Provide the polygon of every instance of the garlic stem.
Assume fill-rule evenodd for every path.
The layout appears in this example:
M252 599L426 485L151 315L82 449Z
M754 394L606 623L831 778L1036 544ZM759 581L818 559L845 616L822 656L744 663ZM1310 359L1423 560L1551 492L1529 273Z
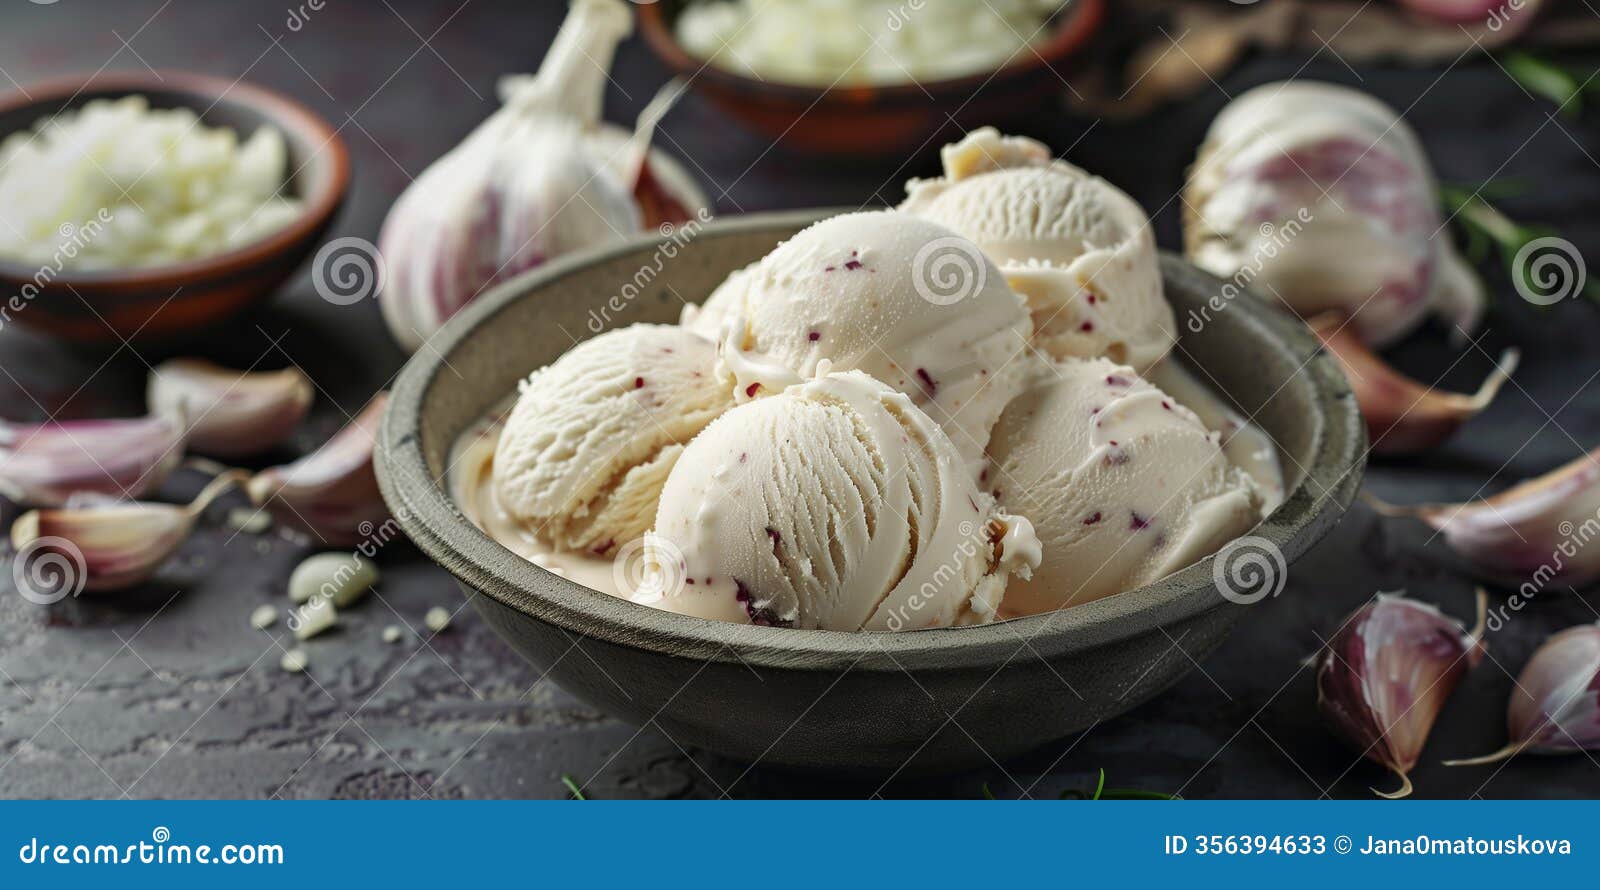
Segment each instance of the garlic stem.
M215 499L234 487L243 488L249 481L250 475L242 470L228 470L210 481L184 509L190 518L197 518Z
M1410 796L1415 788L1407 773L1395 772L1402 780L1402 787L1392 792L1384 792L1374 788L1368 788L1372 793L1378 797L1391 800L1404 798Z
M508 82L506 106L520 114L538 111L550 111L569 115L585 127L597 125L601 119L604 95L617 45L632 32L632 10L621 0L575 0L535 76L530 79L516 79Z
M1529 745L1527 741L1510 743L1495 752L1474 758L1443 760L1443 766L1465 766L1480 765L1498 762L1511 758L1522 752Z

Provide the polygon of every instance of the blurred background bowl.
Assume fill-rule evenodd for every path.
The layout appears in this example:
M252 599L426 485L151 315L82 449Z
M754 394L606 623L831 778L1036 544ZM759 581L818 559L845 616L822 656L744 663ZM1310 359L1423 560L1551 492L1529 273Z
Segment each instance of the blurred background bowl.
M648 45L665 64L732 117L765 138L801 151L851 157L903 156L929 146L940 134L985 125L1001 125L1027 114L1058 107L1064 79L1105 21L1107 0L1071 0L1048 26L1049 37L1001 69L947 80L824 88L763 80L727 70L690 55L676 39L675 20L687 4L684 0L664 0L637 6L640 28Z
M1123 713L1171 685L1219 645L1248 606L1221 594L1210 557L1155 584L1059 612L980 626L878 634L744 626L668 613L603 594L538 567L487 537L457 509L442 484L458 437L514 391L518 381L572 347L571 332L677 320L684 299L700 300L726 277L831 210L748 215L705 225L635 300L595 325L594 305L659 258L660 245L650 237L554 262L507 283L466 307L408 364L397 380L375 455L386 501L406 534L453 575L488 622L544 675L592 704L638 725L655 723L672 739L750 762L865 773L978 766L1021 754ZM1170 256L1162 260L1167 292L1180 318L1203 310L1207 323L1182 338L1184 352L1272 436L1284 453L1287 501L1252 532L1291 563L1335 525L1360 484L1366 440L1364 426L1344 376L1300 321L1242 293L1221 310L1205 309L1223 283Z
M265 124L276 128L285 139L290 173L285 192L305 202L301 216L273 234L237 249L182 263L123 270L63 271L41 282L40 267L0 258L0 299L15 298L26 284L38 286L38 294L8 316L12 320L78 343L115 343L120 338L161 339L200 332L265 298L286 281L312 252L342 204L350 183L349 151L335 129L299 103L273 91L220 77L175 71L102 73L87 80L76 75L34 84L0 97L0 138L31 127L39 121L94 100L144 94L154 108L190 108L210 127L229 126L244 138Z

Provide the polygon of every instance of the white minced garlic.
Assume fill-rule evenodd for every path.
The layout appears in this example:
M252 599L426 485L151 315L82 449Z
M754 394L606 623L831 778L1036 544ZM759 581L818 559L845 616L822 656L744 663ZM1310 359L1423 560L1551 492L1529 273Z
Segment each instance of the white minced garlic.
M864 0L709 0L690 4L677 19L677 37L687 52L729 70L767 80L816 86L928 82L989 71L1032 55L1028 47L1050 37L1049 20L1064 4L1061 0Z
M287 179L287 152L282 133L264 125L242 142L232 129L204 126L191 109L152 109L144 96L134 95L114 100L98 100L41 121L0 141L0 259L53 265L62 270L104 270L154 266L199 259L243 246L284 228L302 212L302 202L281 195Z

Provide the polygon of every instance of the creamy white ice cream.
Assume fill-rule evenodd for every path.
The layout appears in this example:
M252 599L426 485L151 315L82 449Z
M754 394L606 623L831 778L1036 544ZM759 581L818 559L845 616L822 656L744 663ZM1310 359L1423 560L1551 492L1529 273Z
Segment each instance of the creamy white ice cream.
M829 362L836 371L860 370L902 392L943 427L962 454L976 463L1003 407L1018 390L1025 373L1031 324L1024 304L978 247L943 226L896 211L852 213L824 220L795 235L755 265L737 274L712 297L704 322L721 319L721 368L735 383L735 397L741 401L769 395L815 375L820 363Z
M1054 358L1108 358L1144 370L1169 351L1176 335L1172 311L1164 296L1154 236L1143 208L1115 186L1053 156L1043 144L1021 137L1004 137L992 128L982 128L942 150L944 177L908 183L902 210L948 227L975 242L1001 269L1013 289L1026 299L1034 326L1034 344Z
M660 490L685 444L733 403L731 389L715 375L716 344L676 326L641 324L611 331L578 344L554 363L532 374L523 384L493 458L494 483L500 507L557 548L607 554L649 530Z
M1269 435L1181 362L1178 355L1173 354L1157 364L1147 375L1152 384L1192 411L1208 429L1220 435L1223 450L1229 461L1251 477L1260 495L1262 515L1270 514L1283 502L1285 495L1284 474L1277 446Z
M646 540L657 580L634 595L636 600L675 612L728 621L835 630L896 631L992 620L1011 574L1026 575L1040 558L1029 521L1000 512L991 497L978 491L963 459L941 428L905 395L859 372L832 373L824 363L815 379L727 412L689 445L668 477L652 534Z
M1208 430L1196 415L1125 366L1105 360L1068 360L1046 367L1008 408L995 429L990 449L993 460L989 481L1004 508L1032 519L1043 551L1043 561L1030 579L1013 579L1003 604L1003 615L1026 615L1076 605L1151 583L1212 553L1259 520L1259 497L1249 477L1230 464L1221 447L1219 435Z

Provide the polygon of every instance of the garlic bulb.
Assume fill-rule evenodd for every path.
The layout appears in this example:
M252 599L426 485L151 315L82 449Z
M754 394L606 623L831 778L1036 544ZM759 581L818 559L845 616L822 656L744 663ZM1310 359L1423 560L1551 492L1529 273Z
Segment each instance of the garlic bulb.
M201 359L173 359L153 369L147 388L147 401L152 411L174 413L180 410L189 418L189 446L195 452L224 458L249 457L281 443L303 419L312 399L312 384L300 369L292 367L279 371L247 373L230 370Z
M249 480L246 488L253 502L266 507L279 522L309 532L328 546L353 546L374 533L376 527L388 519L389 514L379 491L372 463L373 453L388 395L381 391L355 419L317 450L288 465L266 469Z
M1355 394L1367 427L1373 453L1402 455L1419 453L1439 445L1459 427L1486 408L1515 370L1521 353L1509 348L1475 394L1469 395L1435 390L1398 373L1360 341L1342 314L1328 313L1307 323L1339 362Z
M1541 587L1553 583L1578 586L1600 578L1600 547L1587 546L1600 530L1600 448L1546 475L1530 479L1491 497L1467 503L1402 506L1388 504L1363 491L1362 498L1384 516L1418 518L1442 533L1448 546L1491 580L1533 580Z
M1416 135L1392 109L1365 94L1334 84L1288 81L1260 86L1236 98L1213 122L1185 187L1185 252L1199 267L1276 299L1303 318L1338 309L1352 315L1360 339L1377 347L1410 333L1429 313L1437 313L1466 333L1476 328L1484 304L1483 288L1442 232L1436 181Z
M120 498L138 498L159 487L184 456L185 423L177 414L130 419L62 421L34 425L0 422L0 494L29 506L61 506L74 494L96 494Z
M1432 606L1400 596L1378 595L1347 618L1319 656L1317 664L1318 707L1335 732L1366 757L1394 771L1404 782L1396 792L1372 792L1387 799L1408 796L1413 788L1408 775L1417 762L1440 710L1463 676L1482 659L1486 594L1478 592L1479 624L1471 633Z
M1483 757L1445 762L1449 765L1472 765L1499 761L1523 752L1553 754L1600 749L1600 623L1573 627L1552 636L1539 647L1514 684L1506 720L1511 741L1506 747Z
M146 580L184 543L201 513L217 497L243 480L245 474L235 471L216 477L187 506L129 501L113 501L31 511L18 518L9 533L20 562L57 557L81 590L98 591L122 589Z
M600 121L603 95L616 45L632 31L632 13L624 0L576 0L536 77L509 77L502 81L503 107L420 175L396 202L382 228L379 247L389 273L378 298L391 333L402 346L414 352L442 323L486 288L558 256L622 240L641 231L646 220L633 193L642 168L652 175L663 172L652 160L642 160L631 139L621 139ZM650 190L661 191L667 176L646 176ZM683 202L703 206L702 195L683 195ZM651 128L658 111L642 123Z

